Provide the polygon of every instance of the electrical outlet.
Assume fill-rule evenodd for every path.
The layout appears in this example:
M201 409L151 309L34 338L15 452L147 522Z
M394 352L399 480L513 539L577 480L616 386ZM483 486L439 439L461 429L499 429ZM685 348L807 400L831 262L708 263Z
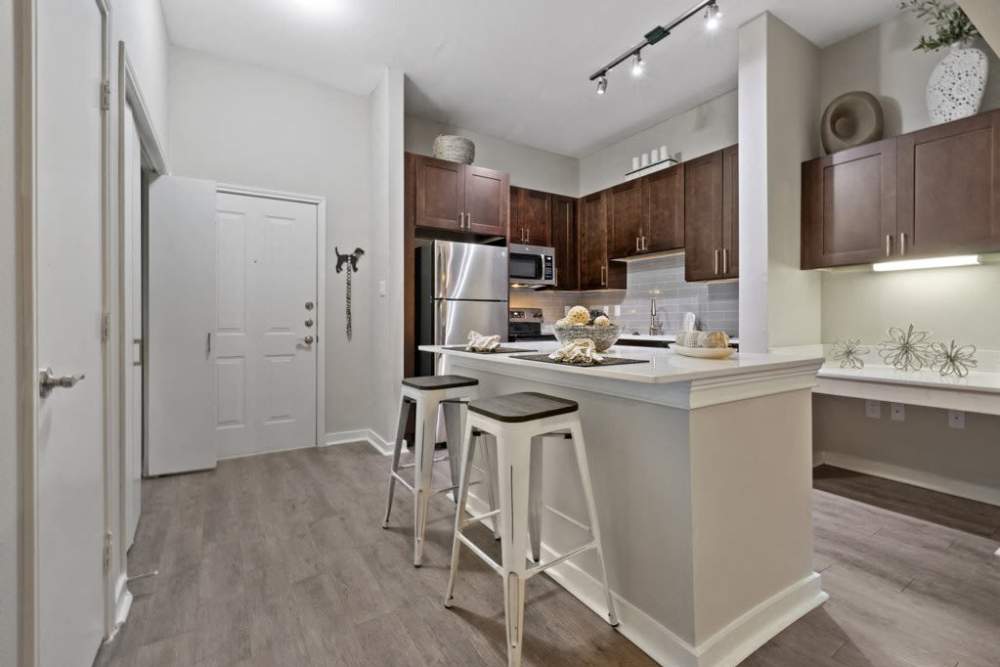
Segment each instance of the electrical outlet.
M900 422L905 421L905 408L904 404L898 403L891 403L891 419L894 421L898 421Z
M620 317L621 315L621 306L619 305L615 305L614 308L614 316L616 317Z
M954 429L965 429L965 411L949 410L948 415L948 422L950 427Z
M379 296L384 297L387 295L387 288L386 281L383 280L378 283Z
M874 400L866 400L865 405L866 417L874 419L881 419L881 402Z

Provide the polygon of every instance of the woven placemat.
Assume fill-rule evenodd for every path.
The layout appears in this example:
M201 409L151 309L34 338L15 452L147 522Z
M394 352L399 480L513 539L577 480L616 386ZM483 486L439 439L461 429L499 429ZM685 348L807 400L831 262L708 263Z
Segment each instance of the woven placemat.
M468 350L465 346L450 346L445 348L446 350L453 351L459 351L485 355L494 354L508 354L517 353L534 352L535 350L520 348L511 348L499 347L491 351Z
M605 356L601 362L594 364L584 364L568 363L561 361L551 359L547 354L529 354L527 355L519 355L513 358L558 365L582 368L588 368L635 364L649 363L648 359L640 359L617 357Z

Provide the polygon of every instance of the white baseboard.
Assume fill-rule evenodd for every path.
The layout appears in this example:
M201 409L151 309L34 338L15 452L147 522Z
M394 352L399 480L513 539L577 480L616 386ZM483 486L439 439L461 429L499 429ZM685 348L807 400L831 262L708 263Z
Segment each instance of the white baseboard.
M827 450L822 453L822 459L825 464L908 484L993 505L1000 506L1000 488L977 484L942 476L929 472L907 468L903 466L875 461L852 455Z
M822 590L820 574L812 573L806 577L754 607L696 646L684 640L624 598L613 591L619 623L618 631L659 664L672 667L734 667L774 636L813 609L824 603L830 597ZM573 563L568 561L545 571L550 577L602 618L606 618L607 611L603 587L596 579ZM489 511L486 502L469 494L469 511L477 514ZM543 563L563 555L542 543Z
M392 453L393 447L391 442L384 439L371 429L359 429L329 433L325 436L324 446L331 446L361 442L366 442L382 455L388 455Z
M112 632L105 640L107 642L113 641L119 630L127 620L133 599L131 592L127 589L127 573L122 572L115 584L115 607L114 624Z

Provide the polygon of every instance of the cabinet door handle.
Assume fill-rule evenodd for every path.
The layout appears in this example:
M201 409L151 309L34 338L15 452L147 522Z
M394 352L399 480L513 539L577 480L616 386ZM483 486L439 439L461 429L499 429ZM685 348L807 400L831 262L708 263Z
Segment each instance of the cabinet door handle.
M640 237L636 237L635 242L635 250L637 253L640 252Z
M607 283L606 275L607 271L607 268L604 264L601 267L601 285L606 287Z
M719 256L720 252L719 249L715 249L714 254L714 275L718 275L720 267Z
M891 256L892 238L892 234L887 234L885 238L885 256L887 257Z
M466 212L466 228L471 231L472 227L472 220L471 213Z
M644 251L648 251L647 239L644 235L642 236L641 237L641 250Z
M727 276L729 272L728 253L728 248L722 248L722 265L723 263L722 273Z
M530 228L525 228L526 238L526 243L530 245Z
M901 232L900 235L900 254L905 256L906 252L906 232Z

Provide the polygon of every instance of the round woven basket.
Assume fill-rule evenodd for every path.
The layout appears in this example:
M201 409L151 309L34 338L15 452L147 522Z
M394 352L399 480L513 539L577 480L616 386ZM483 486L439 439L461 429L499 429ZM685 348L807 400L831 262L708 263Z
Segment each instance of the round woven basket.
M465 164L472 164L475 156L475 146L473 142L467 138L454 135L440 135L435 138L433 149L434 157L440 159Z

